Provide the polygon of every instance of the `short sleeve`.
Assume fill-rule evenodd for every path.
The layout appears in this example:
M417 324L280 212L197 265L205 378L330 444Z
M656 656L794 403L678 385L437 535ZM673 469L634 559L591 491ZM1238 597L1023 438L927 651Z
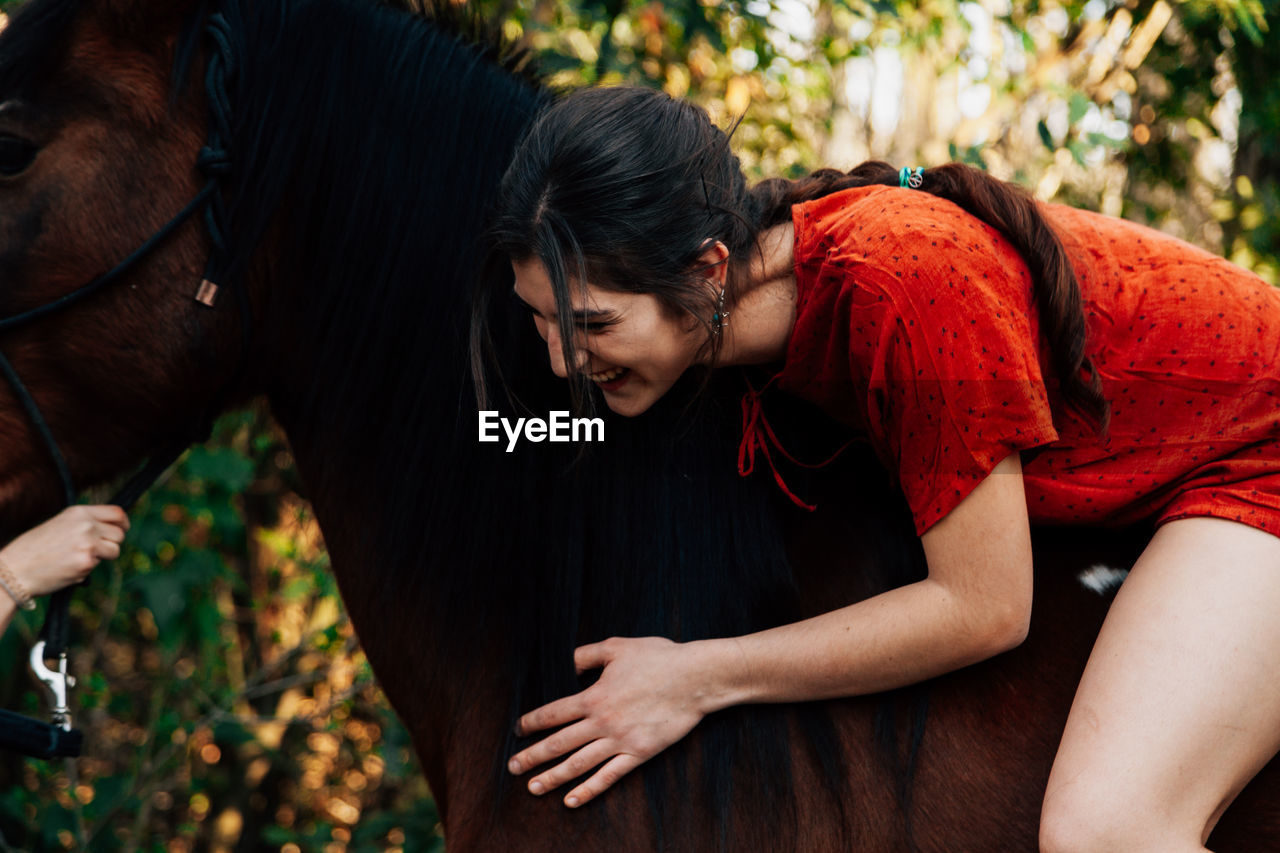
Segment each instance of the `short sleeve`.
M810 400L864 432L889 471L896 476L921 534L951 511L1010 453L1057 441L1039 356L1040 343L1030 275L1020 256L999 233L949 202L917 191L874 187L833 195L795 210L798 313L779 387Z
M1003 304L994 292L966 283L961 273L958 282L938 281L932 295L887 283L866 316L853 319L850 372L865 380L867 428L874 448L899 481L920 535L954 508L1010 453L1058 440L1038 361L1036 341L1024 307ZM862 321L876 315L875 327Z

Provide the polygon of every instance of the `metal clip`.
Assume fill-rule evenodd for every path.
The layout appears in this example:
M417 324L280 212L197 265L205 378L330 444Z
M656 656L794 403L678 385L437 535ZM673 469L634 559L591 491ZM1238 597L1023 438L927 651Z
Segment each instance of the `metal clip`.
M206 278L202 280L195 296L196 301L208 307L213 307L215 303L219 288L217 284Z
M45 640L40 640L33 647L30 654L30 664L37 677L46 685L53 697L53 706L51 710L51 722L66 731L71 731L72 727L68 704L68 688L75 686L75 677L67 674L67 656L65 652L58 656L58 671L51 670L45 665L44 652L46 645Z

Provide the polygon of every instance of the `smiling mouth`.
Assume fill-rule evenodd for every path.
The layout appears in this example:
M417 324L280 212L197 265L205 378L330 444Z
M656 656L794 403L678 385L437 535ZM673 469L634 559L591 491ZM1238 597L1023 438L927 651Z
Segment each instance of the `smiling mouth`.
M597 384L605 387L618 385L625 377L629 375L629 369L624 367L616 367L601 372L588 374L589 379Z

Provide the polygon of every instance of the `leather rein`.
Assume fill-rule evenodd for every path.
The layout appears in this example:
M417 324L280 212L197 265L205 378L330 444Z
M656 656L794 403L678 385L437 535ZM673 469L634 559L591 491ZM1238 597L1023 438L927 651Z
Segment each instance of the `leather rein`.
M40 306L0 320L1 333L67 308L117 281L164 242L190 218L201 212L213 247L194 300L212 309L228 265L222 180L230 171L231 109L227 91L238 69L228 22L219 12L209 17L204 28L212 46L205 69L205 86L211 114L207 140L195 164L207 179L202 189L172 218L112 269L74 290ZM52 694L50 724L0 709L0 746L37 758L74 757L81 753L83 734L72 727L67 694L75 679L67 673L68 611L73 589L65 588L53 593L38 640L30 651L31 668ZM204 439L226 393L239 378L238 370L201 420L159 449L108 501L128 510L190 445ZM6 357L0 351L0 374L9 384L54 465L61 485L64 508L77 502L78 493L65 458L36 401ZM246 287L235 287L239 295L247 353L250 330L249 302Z

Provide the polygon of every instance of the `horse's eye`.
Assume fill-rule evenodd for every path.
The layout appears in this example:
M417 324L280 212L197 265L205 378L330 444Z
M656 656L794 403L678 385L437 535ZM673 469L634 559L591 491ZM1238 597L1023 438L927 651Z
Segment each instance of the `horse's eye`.
M15 176L24 171L34 159L38 149L36 145L24 139L6 134L0 134L0 175L7 176Z

